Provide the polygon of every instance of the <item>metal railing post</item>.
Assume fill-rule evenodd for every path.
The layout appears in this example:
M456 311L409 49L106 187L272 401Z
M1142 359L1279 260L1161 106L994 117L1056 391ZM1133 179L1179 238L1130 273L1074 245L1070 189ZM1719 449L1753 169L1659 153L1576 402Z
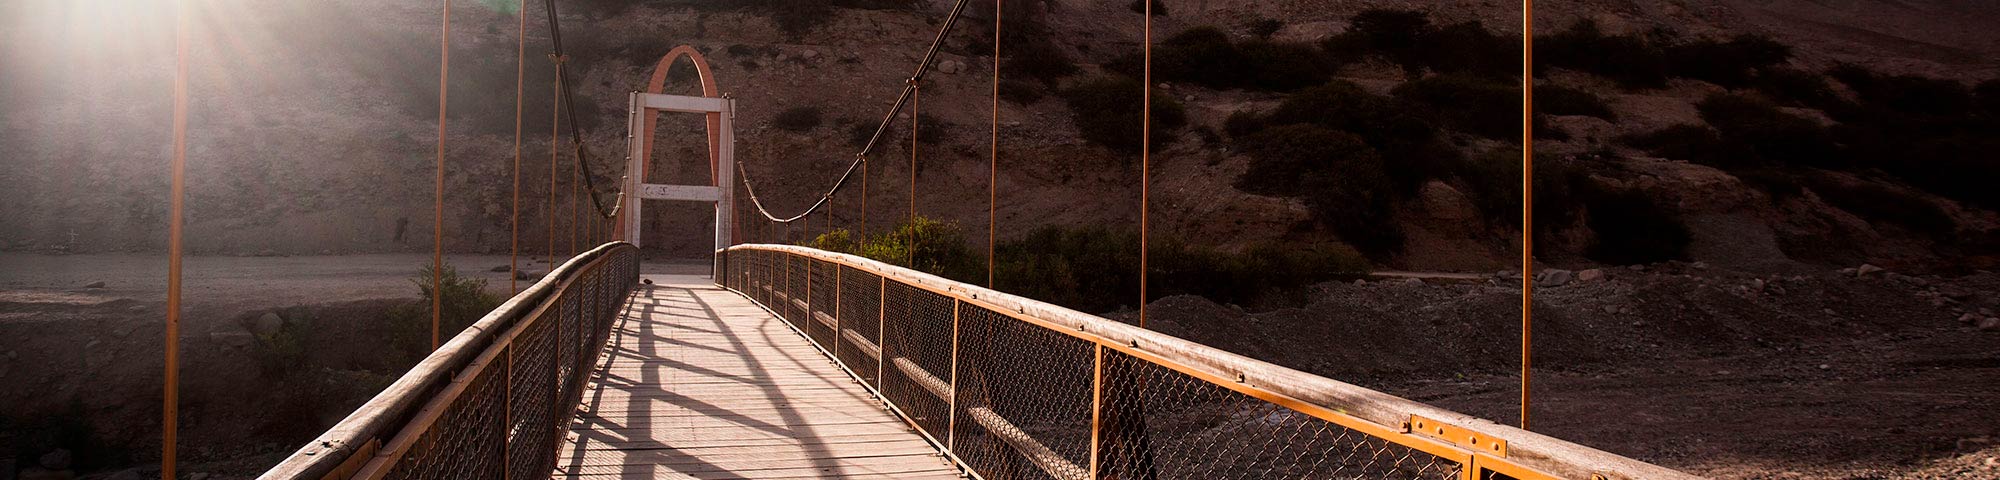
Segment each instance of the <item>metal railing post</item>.
M953 298L952 318L951 369L949 384L951 393L948 403L947 449L955 452L955 440L957 413L956 407L958 396L958 366L960 330L960 312L963 302Z
M1099 466L1100 462L1101 426L1103 414L1103 376L1104 348L1102 344L1094 344L1094 354L1091 408L1091 412L1088 478L1094 480L1100 478L1101 473Z
M886 327L886 276L878 276L878 335L875 340L879 343L879 353L877 357L876 380L878 390L883 390L884 380L884 366L887 362L888 353L888 347Z

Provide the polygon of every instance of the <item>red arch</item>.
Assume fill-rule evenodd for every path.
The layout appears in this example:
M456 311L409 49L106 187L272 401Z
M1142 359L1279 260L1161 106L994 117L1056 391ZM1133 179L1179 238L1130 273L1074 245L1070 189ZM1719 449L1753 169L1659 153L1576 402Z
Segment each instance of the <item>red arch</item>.
M660 58L647 85L646 93L661 94L675 61L684 56L688 58L695 67L704 97L716 98L720 96L712 71L704 56L692 46L682 45L671 50ZM711 175L711 186L726 187L719 184L720 128L721 118L720 113L707 113L705 118ZM654 114L644 114L641 148L642 171L638 172L638 183L648 183L653 159L654 136L657 120ZM735 230L732 217L732 239ZM624 234L621 221L621 239Z
M661 57L648 83L646 92L656 94L663 93L664 86L675 60L682 56L689 58L697 72L702 90L702 96L712 98L719 97L718 89L712 72L704 56L691 46L683 45L675 48ZM711 171L711 185L715 184L717 180L720 148L720 121L721 117L719 113L705 114ZM651 155L653 151L653 136L657 119L652 115L646 115L642 135L642 139L645 170L641 174L641 183L646 183L652 162Z

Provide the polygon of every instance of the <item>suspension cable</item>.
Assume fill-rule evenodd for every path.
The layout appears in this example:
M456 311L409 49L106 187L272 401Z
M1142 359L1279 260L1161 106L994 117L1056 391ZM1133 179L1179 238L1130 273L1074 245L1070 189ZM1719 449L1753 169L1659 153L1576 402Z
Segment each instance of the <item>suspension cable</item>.
M440 328L442 309L442 255L444 172L447 113L450 19L451 0L445 0L443 4L441 43L440 82L438 122L438 141L435 182L433 279L432 286L431 350L435 351L441 343Z
M575 102L570 90L561 33L555 0L544 0L551 37L552 56L556 59L556 72L559 95L566 99L560 106L571 119L570 132L576 168L582 170L581 175L591 199L590 204L598 215L608 218L616 215L619 205L614 205L608 208L602 205L598 198L599 192L594 183L595 174L589 171L588 159L590 155L583 140L580 124L574 110Z
M509 278L510 294L519 292L518 285L518 269L520 210L520 197L522 158L521 149L522 143L524 82L525 78L525 33L527 0L520 0L517 15L518 26L517 41L517 78L513 173Z
M969 0L957 0L912 76L906 80L906 85L869 140L831 187L814 203L798 214L782 218L771 213L751 190L750 200L758 212L770 221L785 223L796 221L826 205L832 195L842 189L860 166L864 157L872 151L888 130L897 115L906 103L914 103L917 85L930 69L943 43L963 12ZM746 174L741 176L743 184L749 185L752 181ZM912 118L914 123L915 116L913 112Z

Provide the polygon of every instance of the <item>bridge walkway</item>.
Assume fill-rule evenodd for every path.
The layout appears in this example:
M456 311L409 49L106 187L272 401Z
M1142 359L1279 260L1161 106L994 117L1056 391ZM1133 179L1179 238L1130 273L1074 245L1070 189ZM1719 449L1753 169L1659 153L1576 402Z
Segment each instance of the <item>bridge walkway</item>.
M553 478L856 478L957 479L959 474L936 450L786 323L739 295L717 287L704 275L645 275L654 285L641 285L611 333L605 355L586 389L558 458Z

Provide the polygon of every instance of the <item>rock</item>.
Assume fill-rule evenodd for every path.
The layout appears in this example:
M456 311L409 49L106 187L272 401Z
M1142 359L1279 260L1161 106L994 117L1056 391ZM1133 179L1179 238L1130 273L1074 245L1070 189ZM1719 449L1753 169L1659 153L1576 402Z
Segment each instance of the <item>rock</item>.
M1749 286L1750 290L1760 292L1764 291L1766 287L1766 282L1762 279L1752 279L1748 286Z
M1709 265L1702 261L1696 261L1691 265L1693 269L1702 270L1706 270Z
M1619 313L1619 308L1614 305L1606 305L1602 307L1602 308L1605 313L1610 314L1614 314Z
M1981 316L1971 313L1966 313L1958 317L1959 322L1969 325L1974 325L1981 320Z
M956 60L945 60L938 63L937 69L938 73L951 74L959 73L965 70L965 64Z
M275 334L284 326L284 319L274 312L267 312L253 321L248 327L248 331L253 334L266 336Z
M1828 370L1832 367L1828 364L1821 364L1816 367L1821 370Z
M1851 276L1855 274L1856 268L1842 268L1836 272L1840 274L1846 276Z
M491 272L506 272L512 269L512 266L502 265L504 266L496 266L488 270Z
M107 283L103 281L97 281L84 285L83 288L90 289L99 289L106 288Z
M1855 269L1854 273L1857 277L1862 276L1866 276L1871 274L1885 271L1883 268L1875 266L1871 264L1863 264Z
M1573 278L1573 273L1567 270L1557 269L1548 270L1543 276L1540 282L1543 286L1552 287L1561 286L1570 282Z
M73 462L73 455L71 451L64 449L56 449L39 457L38 464L45 469L54 470L65 470L69 469Z
M1448 221L1461 221L1479 218L1478 208L1461 192L1441 181L1431 181L1424 184L1418 193L1421 202L1425 210L1432 218Z
M203 472L196 472L189 475L189 480L207 480L212 477L210 474Z
M1978 321L1977 328L1982 331L2000 331L2000 317L1988 317Z
M210 332L209 337L212 341L240 349L249 347L255 343L255 336L248 332L232 331Z
M1647 266L1642 264L1636 264L1626 267L1633 271L1637 271L1642 272L1647 270Z
M1577 280L1584 282L1593 282L1605 279L1605 272L1601 269L1594 268L1583 270L1577 273Z
M817 58L821 54L815 50L805 50L799 53L799 58L806 60L812 60Z
M517 270L514 275L514 279L519 280L532 280L540 278L543 274L522 270Z
M1403 284L1410 286L1421 286L1425 284L1423 280L1419 278L1408 278L1403 280Z

